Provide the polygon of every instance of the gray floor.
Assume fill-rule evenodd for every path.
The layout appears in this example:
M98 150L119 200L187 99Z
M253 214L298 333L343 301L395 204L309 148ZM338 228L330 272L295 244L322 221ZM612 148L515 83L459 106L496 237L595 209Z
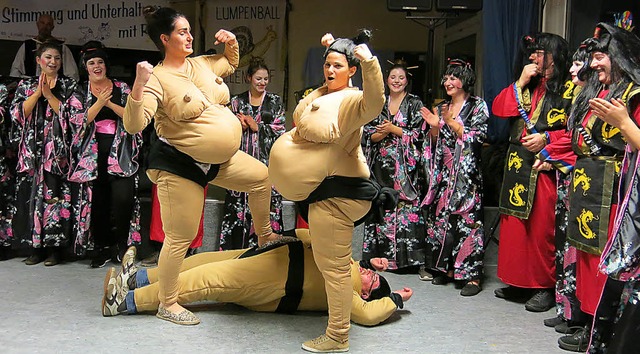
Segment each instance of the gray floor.
M199 326L183 327L156 319L153 314L102 318L100 310L104 269L89 269L88 260L51 267L24 265L19 258L0 263L0 314L0 353L99 353L133 351L144 353L292 353L301 352L300 343L322 333L326 324L327 316L321 313L300 313L293 315L255 313L234 305L224 304L200 305L191 307L203 321ZM493 296L493 290L502 285L496 278L496 245L491 243L488 250L484 291L473 298L460 297L453 285L437 286L419 280L416 275L386 274L393 288L410 287L414 290L414 297L387 322L371 329L353 324L349 342L353 353L565 353L557 347L558 334L541 324L543 319L554 316L554 312L532 313L525 311L523 304L506 302ZM354 245L360 236L356 232Z

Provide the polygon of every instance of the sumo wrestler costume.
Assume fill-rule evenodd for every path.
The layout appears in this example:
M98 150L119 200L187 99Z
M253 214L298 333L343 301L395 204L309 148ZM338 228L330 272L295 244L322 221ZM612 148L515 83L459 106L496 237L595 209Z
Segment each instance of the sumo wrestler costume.
M310 245L292 237L286 237L278 241L270 242L264 246L248 249L201 253L188 258L183 263L179 278L179 303L186 304L201 301L210 301L234 303L255 311L289 313L299 310L306 311L327 311L327 305L323 278L315 263ZM372 268L368 262L356 262L352 260L349 264L353 283L350 291L352 306L352 320L359 324L371 326L386 320L396 309L404 307L400 294L392 293L386 297L368 302L362 299L362 287L359 267ZM102 312L106 316L157 310L159 303L158 299L157 268L155 269L140 269L129 279L135 279L134 290L130 290L125 296L126 300L111 312ZM116 277L112 268L109 275L111 280L115 283Z
M257 235L261 237L269 236L272 232L269 219L270 196L271 190L266 166L238 149L241 141L242 128L237 118L226 106L230 98L229 91L222 78L234 72L238 64L238 45L226 43L224 54L186 58L186 70L182 72L164 67L162 62L153 68L153 73L145 87L142 101L136 101L129 95L123 119L126 130L132 134L141 131L154 117L156 130L159 140L151 148L147 173L152 182L158 185L158 196L166 238L159 259L159 298L163 304L174 304L178 297L178 274L186 251L197 232L203 207L203 187L209 183L225 188L247 193Z
M298 104L293 116L295 128L281 136L273 145L270 156L269 174L273 186L287 199L298 202L306 200L328 178L338 176L368 180L370 173L360 145L363 125L373 120L381 111L385 102L383 79L379 63L376 57L360 61L364 89L348 88L328 94L326 85L311 93ZM308 219L313 252L316 263L324 278L329 310L329 319L326 334L331 339L343 343L348 340L352 296L350 272L351 246L354 223L370 211L371 201L340 197L333 197L310 203Z

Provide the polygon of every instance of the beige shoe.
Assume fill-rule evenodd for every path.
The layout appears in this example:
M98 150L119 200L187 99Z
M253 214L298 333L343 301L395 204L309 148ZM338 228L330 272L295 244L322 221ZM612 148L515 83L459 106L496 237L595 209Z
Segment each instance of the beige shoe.
M183 325L196 325L200 323L199 318L195 316L192 312L186 309L178 314L173 313L169 311L162 307L159 307L156 316L158 318L178 324Z
M136 253L136 246L130 246L125 253L122 258L121 267L121 271L117 278L118 284L122 287L122 291L126 294L129 290L134 290L136 287L136 280L137 266L135 265Z
M433 274L424 268L422 266L419 270L418 275L419 275L419 279L423 281L432 281L433 279Z
M329 338L325 333L319 337L305 342L302 345L302 349L310 352L319 353L326 353L349 352L349 344L348 340L342 343Z
M125 297L126 293L122 294L122 290L117 281L116 268L112 267L107 272L105 277L103 289L104 291L102 302L102 315L106 317L113 316L126 312Z

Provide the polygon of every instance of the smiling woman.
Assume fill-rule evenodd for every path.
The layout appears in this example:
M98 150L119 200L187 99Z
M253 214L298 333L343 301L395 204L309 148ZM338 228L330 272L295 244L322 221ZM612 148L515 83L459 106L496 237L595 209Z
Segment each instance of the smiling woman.
M92 197L90 222L81 223L91 229L95 244L91 267L96 268L104 266L109 259L118 262L126 250L128 244L140 241L139 227L140 211L137 195L138 179L138 159L142 138L140 133L131 135L125 131L122 119L126 102L130 89L126 83L108 78L110 64L106 49L101 42L91 41L83 45L81 52L81 68L85 79L79 86L78 92L85 107L86 113L83 120L71 124L74 134L70 181L81 183L93 181L91 185Z
M11 115L14 127L19 130L16 203L16 214L12 221L12 227L16 238L32 246L32 253L25 263L31 265L41 262L46 256L45 265L55 265L61 260L62 250L69 243L72 226L71 186L65 177L69 171L69 144L67 127L72 119L81 113L82 105L73 95L76 83L73 79L58 74L61 64L61 45L57 42L46 42L41 44L36 53L36 60L41 70L40 76L27 79L20 82L11 106ZM81 244L87 239L77 239Z

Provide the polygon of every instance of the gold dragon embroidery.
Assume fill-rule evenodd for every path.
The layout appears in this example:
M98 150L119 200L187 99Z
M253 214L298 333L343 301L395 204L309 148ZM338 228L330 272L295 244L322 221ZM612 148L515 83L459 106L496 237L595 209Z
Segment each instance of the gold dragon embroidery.
M523 206L527 203L521 198L520 194L525 193L526 189L522 184L516 183L514 187L508 191L510 195L509 201L513 206L519 207Z
M593 239L598 235L593 232L589 226L589 223L594 220L598 220L599 217L594 216L592 211L584 209L583 208L581 214L576 218L578 223L578 228L580 233L584 238L589 239Z
M519 173L519 171L522 166L523 160L522 158L518 156L517 152L512 152L514 153L509 154L508 164L508 168L509 172L512 168L513 167L516 171L514 172Z
M581 189L582 187L583 193L582 191L583 196L587 196L587 192L590 188L590 185L591 177L587 176L583 168L580 169L576 169L573 178L573 191L575 192L578 186L582 185Z

